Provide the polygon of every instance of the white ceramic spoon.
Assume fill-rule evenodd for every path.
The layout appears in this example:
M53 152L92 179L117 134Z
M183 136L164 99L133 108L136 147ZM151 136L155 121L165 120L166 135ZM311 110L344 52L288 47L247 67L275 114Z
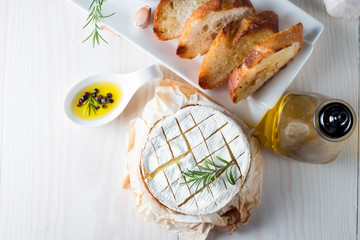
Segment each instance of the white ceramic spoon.
M76 124L83 126L93 127L103 125L111 121L121 114L124 109L136 91L142 86L146 83L153 80L160 80L164 77L160 69L159 65L152 65L144 69L132 73L124 74L99 74L91 76L81 80L71 87L65 96L64 103L63 107L65 114L70 121ZM72 101L74 97L80 90L89 85L95 82L100 82L102 81L113 82L119 86L122 90L122 97L118 105L108 114L98 119L94 120L84 120L80 119L74 115L71 109Z

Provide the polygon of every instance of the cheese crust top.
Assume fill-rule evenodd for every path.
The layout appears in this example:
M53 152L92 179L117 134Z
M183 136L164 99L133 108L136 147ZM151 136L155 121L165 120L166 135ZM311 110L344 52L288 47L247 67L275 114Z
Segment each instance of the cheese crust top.
M188 106L165 118L156 123L149 134L142 153L141 166L144 181L152 195L168 208L181 213L192 215L202 215L214 213L220 211L234 199L239 192L245 180L250 167L251 157L250 146L247 136L237 122L227 115L210 107L200 106ZM188 180L182 175L182 171L194 170L201 171L196 165L204 165L206 158L218 165L226 165L215 157L219 156L229 162L236 162L231 169L236 181L232 186L226 179L226 171L218 177L218 181L214 181L201 191L202 183L198 189L190 184L181 184Z

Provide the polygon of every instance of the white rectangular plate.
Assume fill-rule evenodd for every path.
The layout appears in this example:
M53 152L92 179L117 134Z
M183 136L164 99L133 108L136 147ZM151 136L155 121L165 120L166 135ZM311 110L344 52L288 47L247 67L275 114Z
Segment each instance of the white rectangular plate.
M178 39L167 41L161 41L156 38L152 30L152 22L147 29L137 29L134 25L133 21L136 11L146 4L152 8L152 18L157 5L159 1L149 0L136 1L132 0L108 0L103 5L103 9L104 15L116 12L116 14L109 18L103 19L103 23L112 29L121 36L139 47L151 55L174 72L202 91L230 111L240 116L251 126L255 126L261 119L267 110L272 108L283 93L293 80L301 68L312 52L315 42L323 30L323 25L311 16L290 2L285 0L251 0L257 12L267 10L271 10L277 13L279 17L279 27L281 31L301 21L304 28L304 43L301 52L283 69L253 95L237 104L232 103L226 84L216 89L204 91L198 85L198 75L201 64L204 57L200 56L192 60L182 59L176 55L176 48L178 43ZM87 11L91 0L70 0L86 11Z

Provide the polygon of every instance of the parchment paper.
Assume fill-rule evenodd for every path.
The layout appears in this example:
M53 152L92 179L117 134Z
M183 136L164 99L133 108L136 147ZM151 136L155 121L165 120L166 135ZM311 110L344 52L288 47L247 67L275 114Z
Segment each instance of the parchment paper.
M228 113L221 107L201 93L194 87L171 80L164 80L156 90L155 97L146 104L141 118L136 118L129 123L127 134L127 152L126 167L120 180L120 185L122 188L131 189L134 194L136 202L136 209L139 213L143 214L146 221L155 221L164 227L180 235L180 239L192 240L190 239L202 240L206 238L210 230L214 228L220 231L228 231L231 233L237 229L238 224L244 225L250 217L250 209L254 206L260 204L261 197L262 177L262 159L259 142L254 131L250 130L237 116ZM148 133L157 121L165 117L174 113L183 107L189 105L200 105L212 107L225 113L235 119L244 130L248 137L250 143L252 156L250 169L244 184L237 197L232 200L225 208L216 213L201 216L185 215L169 209L156 200L148 190L141 174L140 167L141 153L146 141Z

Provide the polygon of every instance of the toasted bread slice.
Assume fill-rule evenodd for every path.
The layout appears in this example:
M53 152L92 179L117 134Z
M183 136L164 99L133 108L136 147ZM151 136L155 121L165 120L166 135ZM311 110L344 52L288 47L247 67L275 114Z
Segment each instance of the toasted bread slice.
M202 63L199 74L199 85L204 89L213 89L225 82L229 77L232 70L244 60L250 51L255 48L257 43L278 32L278 15L271 11L264 11L243 19L239 24L235 24L235 22L231 22L222 29L214 40Z
M249 0L210 0L199 7L186 22L184 27L181 33L179 42L176 53L179 57L192 59L199 54L203 55L207 52L213 40L224 26L232 21L241 21L245 17L252 15L255 11L254 8Z
M292 59L294 58L301 49L303 41L303 25L299 23L287 29L273 35L258 43L255 49L251 51L245 60L233 70L229 78L229 91L233 102L236 103L246 98L256 91L267 81L271 78Z
M195 10L209 0L161 0L158 5L156 9L154 17L153 30L155 34L159 40L168 40L173 39L179 37L187 19L188 19Z

